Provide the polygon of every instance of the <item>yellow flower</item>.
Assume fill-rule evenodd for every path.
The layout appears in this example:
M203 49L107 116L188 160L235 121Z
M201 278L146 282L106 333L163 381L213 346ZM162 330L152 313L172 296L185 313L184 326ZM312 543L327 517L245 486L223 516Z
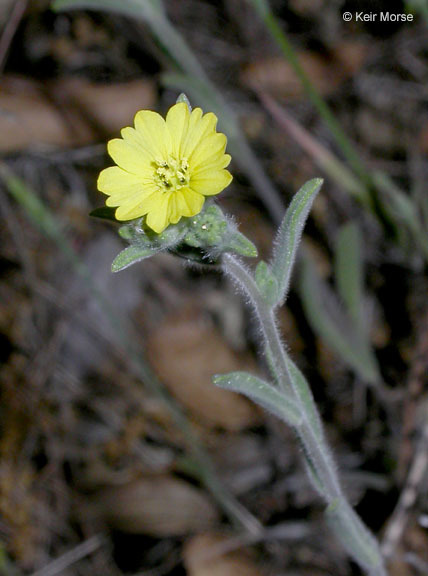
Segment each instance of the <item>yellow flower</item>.
M122 221L131 220L147 215L146 224L157 233L162 232L170 223L175 224L183 217L193 217L201 211L206 197L217 194L230 184L232 177L226 169L232 157L225 153L226 135L216 132L217 117L212 113L203 114L199 107L190 112L185 102L176 104L169 109L165 120L156 112L145 110L138 112L135 117L135 128L127 127L121 131L122 138L113 139L108 144L108 151L117 166L107 168L99 174L98 189L110 197L105 201L108 206L117 207L116 218Z

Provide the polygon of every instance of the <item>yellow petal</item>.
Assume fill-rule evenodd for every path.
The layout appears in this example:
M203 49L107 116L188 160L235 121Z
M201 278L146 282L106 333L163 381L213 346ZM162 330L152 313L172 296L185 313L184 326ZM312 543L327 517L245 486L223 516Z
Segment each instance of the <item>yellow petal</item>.
M142 190L141 189L136 192L131 190L128 194L124 192L116 194L113 194L107 198L106 203L107 206L119 206L132 203L135 204L141 202L154 193L158 191L156 187L152 187L150 188L146 188Z
M213 170L211 171L205 171L194 176L192 175L190 182L190 187L195 191L206 196L218 194L232 182L232 175L226 170Z
M191 155L188 159L190 168L192 171L199 168L202 168L204 164L211 164L223 157L227 142L227 139L225 135L220 133L215 133L202 139Z
M109 141L107 146L108 152L116 164L121 168L133 174L147 177L150 175L150 171L147 157L143 151L127 141L120 139L114 139Z
M158 152L151 148L150 143L146 141L140 132L135 129L131 127L126 127L121 130L121 135L125 142L135 147L141 154L142 159L146 163L147 167L153 167L151 162L154 162L158 156Z
M186 103L178 103L171 107L168 112L166 118L166 123L171 137L173 154L178 158L182 157L181 146L187 134L189 124L190 114L189 109Z
M204 178L206 173L210 172L220 171L225 168L230 164L231 158L228 154L224 154L220 159L217 158L213 159L213 162L209 164L205 164L201 165L198 169L193 169L191 173L192 173L192 178L197 179Z
M157 233L161 232L166 228L169 223L169 197L167 194L159 195L159 198L157 199L156 206L152 210L148 212L146 222L149 227Z
M138 111L135 117L135 127L140 136L146 144L147 147L152 151L156 158L161 159L166 159L172 150L172 144L170 134L164 119L157 113L148 110Z
M169 203L169 216L171 223L177 223L182 216L189 217L196 215L201 211L205 200L204 196L188 188L183 188L171 195Z
M189 125L187 133L183 141L181 150L182 150L183 157L189 158L194 150L205 137L215 132L217 121L217 117L212 113L208 113L202 116L202 110L199 108L195 108L192 112L189 119Z
M150 193L146 195L146 196L128 199L127 201L121 202L115 213L117 219L123 221L127 220L131 220L142 216L148 213L149 209L153 202L153 198L154 196L157 203L158 197L158 193ZM106 203L106 204L111 205L107 203L113 199L110 197Z
M130 173L116 166L102 170L98 178L97 184L98 190L108 195L134 192L137 193L142 187L142 177Z
M191 170L192 178L204 177L206 172L220 171L225 168L229 165L231 160L231 155L225 154L220 157L214 157L211 159L211 163L207 163L201 164L198 168L194 168Z

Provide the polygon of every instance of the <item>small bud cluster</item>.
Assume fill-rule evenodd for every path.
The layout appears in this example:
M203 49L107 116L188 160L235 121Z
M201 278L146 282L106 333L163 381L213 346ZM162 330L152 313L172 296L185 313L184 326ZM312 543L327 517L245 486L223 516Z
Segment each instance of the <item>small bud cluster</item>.
M206 203L202 211L196 216L189 218L182 218L176 225L171 225L158 235L145 224L145 219L141 218L128 223L119 229L119 235L131 244L117 256L112 265L112 271L117 272L139 261L162 251L169 251L185 259L206 264L216 264L223 253L230 252L244 256L251 257L257 257L257 250L253 243L240 233L232 220L224 215L221 209L212 201Z

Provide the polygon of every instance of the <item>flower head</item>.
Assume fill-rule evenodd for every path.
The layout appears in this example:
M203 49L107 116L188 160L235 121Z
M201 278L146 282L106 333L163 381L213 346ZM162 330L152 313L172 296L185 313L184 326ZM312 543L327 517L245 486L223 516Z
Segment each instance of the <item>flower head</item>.
M212 113L203 114L201 108L195 108L191 113L185 101L170 107L165 120L156 112L145 110L138 112L135 117L135 128L127 127L121 131L122 138L113 139L108 144L108 152L117 165L103 170L98 178L98 189L110 197L105 201L108 206L117 207L116 218L122 221L132 220L146 215L146 225L159 234L170 224L175 224L183 217L193 217L201 211L206 197L218 194L231 183L232 176L225 168L229 165L231 158L225 151L227 139L224 134L216 132L217 117Z

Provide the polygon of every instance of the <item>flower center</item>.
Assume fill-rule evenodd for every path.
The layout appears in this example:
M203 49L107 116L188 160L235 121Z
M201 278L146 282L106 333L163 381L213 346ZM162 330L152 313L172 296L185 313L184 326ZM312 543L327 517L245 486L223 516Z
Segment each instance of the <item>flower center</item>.
M155 168L154 178L159 190L164 193L167 192L173 192L189 184L189 175L188 170L189 166L188 162L185 158L178 160L171 156L169 156L167 160L157 160L153 163Z

